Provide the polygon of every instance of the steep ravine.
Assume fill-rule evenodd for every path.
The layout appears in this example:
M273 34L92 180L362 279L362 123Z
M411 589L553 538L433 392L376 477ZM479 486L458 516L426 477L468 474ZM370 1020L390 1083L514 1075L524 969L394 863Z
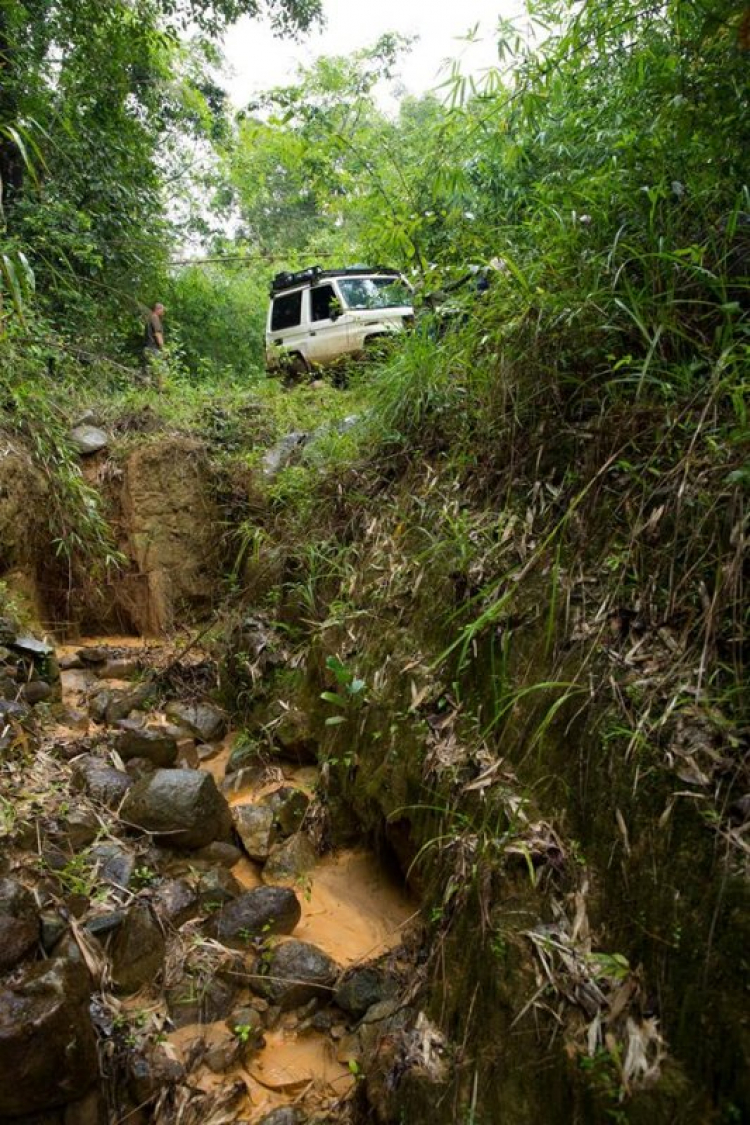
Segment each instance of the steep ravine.
M658 618L629 633L607 579L585 555L566 586L566 608L550 598L550 569L519 582L513 606L478 640L464 669L440 657L456 638L456 624L436 606L452 606L471 577L420 549L446 515L496 528L498 512L452 510L431 470L376 489L369 511L341 499L320 537L341 535L335 567L306 575L296 528L258 504L259 544L234 570L232 602L218 626L208 615L227 596L220 535L231 521L218 502L215 468L198 445L161 438L121 457L119 471L93 466L129 567L103 588L66 591L64 601L37 581L37 614L65 634L64 603L78 627L140 630L212 624L210 652L119 636L58 649L66 663L64 711L56 710L54 658L5 643L7 719L3 757L5 916L24 921L13 980L48 968L64 976L32 989L64 990L81 1037L72 1087L56 1085L60 1059L44 1048L50 1070L25 1085L55 1090L48 1123L251 1121L281 1110L273 1125L353 1120L388 1125L607 1125L735 1125L750 1109L745 961L750 916L742 850L749 816L744 787L747 735L698 702L693 689L652 738L628 744L606 704L612 692L634 701L647 684L656 711L691 667L676 660L681 638ZM170 786L132 812L132 783L147 789L154 766L204 779L187 801L190 824L163 822ZM10 557L16 589L45 577L44 553L31 537ZM272 915L243 916L245 898L271 886L280 890ZM310 970L316 991L278 1002L273 981L298 982ZM104 1082L97 1084L84 1001L90 996ZM219 725L199 732L180 704L199 704ZM311 961L283 964L295 941L318 950ZM271 846L292 864L272 878ZM500 706L504 721L490 731L485 718ZM231 934L221 920L238 910L240 920Z

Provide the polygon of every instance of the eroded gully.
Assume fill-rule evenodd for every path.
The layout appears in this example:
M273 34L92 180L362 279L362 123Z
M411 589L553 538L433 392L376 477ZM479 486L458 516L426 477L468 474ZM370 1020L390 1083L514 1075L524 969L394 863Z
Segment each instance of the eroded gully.
M298 1107L300 1121L326 1110L333 1114L346 1103L356 1083L358 1067L350 1033L357 1020L334 1005L334 990L291 1008L264 1000L236 968L239 956L252 974L273 948L291 941L307 943L335 961L339 981L355 966L377 962L390 953L395 966L405 927L416 911L414 903L372 852L364 848L335 851L317 858L313 866L282 881L296 893L302 913L292 933L264 939L263 935L248 935L248 948L243 954L232 942L235 965L231 1011L216 1020L209 1009L185 1024L167 999L180 979L181 964L204 952L222 974L221 952L207 925L206 911L178 926L162 914L159 919L166 941L164 974L133 994L109 995L108 1001L123 1024L132 1021L179 1067L192 1090L200 1090L226 1109L224 1119L258 1123L279 1107ZM231 731L218 740L202 742L162 710L136 710L125 720L110 724L116 730L126 726L163 729L177 738L177 768L206 770L226 797L235 825L247 806L268 807L276 794L299 790L311 800L308 812L314 811L317 769L275 759L256 770L227 774L238 735ZM108 667L89 660L87 654L105 655L115 671L146 673L168 660L161 646L126 637L106 637L60 647L64 717L54 737L69 743L69 756L87 738L103 729L89 722L93 695L132 691L134 680L102 676ZM139 869L148 886L136 894L155 904L164 880L192 880L206 868L205 850L184 854L148 847L142 838L135 844L145 849ZM235 889L244 892L264 886L263 863L241 854L231 865L221 896L225 902ZM123 762L110 747L99 744L94 751L135 777L153 767L139 759ZM132 829L123 835L126 846L133 844ZM108 825L116 837L123 838L122 828ZM297 834L306 832L304 817Z

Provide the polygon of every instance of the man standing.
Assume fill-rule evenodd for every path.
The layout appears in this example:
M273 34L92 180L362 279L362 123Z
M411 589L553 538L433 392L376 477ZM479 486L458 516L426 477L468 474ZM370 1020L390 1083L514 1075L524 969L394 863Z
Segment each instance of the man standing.
M161 389L162 377L159 369L164 349L164 339L163 320L166 311L162 303L156 302L149 312L144 331L144 372L148 376L155 371L159 388Z

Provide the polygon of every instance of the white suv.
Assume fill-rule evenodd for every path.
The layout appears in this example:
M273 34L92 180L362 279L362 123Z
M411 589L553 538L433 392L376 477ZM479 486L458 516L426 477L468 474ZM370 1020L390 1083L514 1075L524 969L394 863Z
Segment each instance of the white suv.
M355 267L325 270L316 266L299 272L277 274L272 283L266 335L266 356L268 370L288 369L302 373L318 365L326 365L347 354L363 353L375 341L403 331L414 323L411 288L405 278L396 270Z

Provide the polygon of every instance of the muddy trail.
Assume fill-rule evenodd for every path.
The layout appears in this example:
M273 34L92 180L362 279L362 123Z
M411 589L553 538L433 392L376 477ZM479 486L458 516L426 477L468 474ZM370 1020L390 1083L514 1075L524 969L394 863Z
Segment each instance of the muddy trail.
M167 1121L287 1125L350 1120L367 1040L397 1014L414 968L415 943L409 939L416 908L397 878L366 848L335 848L314 764L262 755L228 727L225 715L210 700L211 661L195 650L179 659L168 645L111 637L34 653L5 648L6 664L27 680L16 712L6 704L2 736L15 747L3 768L5 846L0 874L0 931L5 979L0 997L0 1120L33 1119L37 1125ZM42 703L32 710L33 682Z

